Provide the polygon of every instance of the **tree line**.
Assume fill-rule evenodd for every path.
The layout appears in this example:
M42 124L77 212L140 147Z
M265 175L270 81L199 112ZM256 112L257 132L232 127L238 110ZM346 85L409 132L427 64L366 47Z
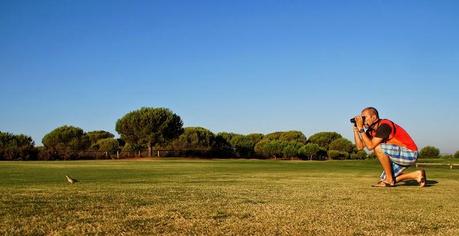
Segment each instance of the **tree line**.
M99 130L86 132L81 128L67 125L56 128L44 136L42 140L43 146L36 147L31 137L22 134L18 135L0 131L0 160L63 160L98 159L163 156L215 158L254 158L273 159L334 160L375 158L374 154L369 155L364 151L358 151L353 143L336 132L320 132L312 135L308 138L300 131L280 131L267 134L255 133L246 135L227 132L222 132L215 134L203 127L184 127L181 117L166 108L154 108L145 107L128 113L116 121L116 131L120 134L120 139L110 132ZM426 146L420 150L420 156L426 158L440 157L440 152L438 148L431 146ZM448 157L459 158L459 151Z

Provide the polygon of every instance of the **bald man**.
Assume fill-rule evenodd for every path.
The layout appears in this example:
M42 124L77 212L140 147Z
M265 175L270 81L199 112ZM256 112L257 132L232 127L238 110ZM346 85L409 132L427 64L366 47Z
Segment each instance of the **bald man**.
M426 175L424 170L420 170L408 173L403 173L406 168L415 164L419 153L417 146L408 133L401 127L390 120L386 119L380 119L377 109L373 107L368 107L362 110L361 115L355 116L355 126L353 127L354 139L358 150L362 150L366 148L374 151L383 169L379 182L371 186L374 187L393 187L398 182L409 180L416 180L421 188L426 185Z

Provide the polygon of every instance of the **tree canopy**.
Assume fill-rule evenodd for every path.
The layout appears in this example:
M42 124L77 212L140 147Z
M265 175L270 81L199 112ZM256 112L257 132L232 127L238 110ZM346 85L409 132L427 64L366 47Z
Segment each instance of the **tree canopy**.
M421 158L438 158L440 153L439 149L433 146L426 146L421 149L419 154Z
M344 151L350 153L352 152L354 148L354 144L352 142L345 138L338 138L334 140L329 144L329 149L332 150Z
M263 137L263 139L268 140L276 140L290 142L295 141L293 142L306 143L307 141L307 139L305 135L300 131L278 131L280 132L275 132L268 134Z
M319 132L309 137L308 141L311 143L314 143L319 145L319 146L328 150L329 148L330 143L339 138L341 138L343 137L339 134L335 132Z
M180 117L168 109L166 108L158 108L144 107L142 108L128 113L121 118L116 123L116 130L121 136L121 138L131 145L145 145L148 149L148 155L152 157L152 146L164 144L173 140L183 133L183 123Z
M215 136L212 132L207 129L200 127L186 127L183 132L177 139L173 141L173 148L180 150L187 150L194 153L198 152L207 152L211 150L215 142Z
M183 128L183 123L180 117L167 108L144 107L127 113L116 121L116 131L122 136L116 139L112 133L102 130L96 130L85 133L82 128L66 125L56 128L42 138L43 147L35 147L31 137L24 135L15 135L8 133L0 132L0 160L25 160L37 158L41 160L60 159L89 159L109 157L115 153L120 158L136 156L138 157L145 156L145 152L148 148L148 156L152 156L152 148L157 149L159 157L161 150L165 156L171 156L194 155L194 156L224 158L229 157L254 158L298 158L314 160L327 159L358 159L375 158L373 153L369 155L364 151L358 151L353 143L336 132L321 132L313 134L308 138L300 131L294 130L273 132L265 135L260 133L242 134L227 132L221 132L216 135L204 127L191 127ZM420 158L440 158L440 150L432 146L426 146L420 150ZM452 155L444 155L441 157L459 158L459 151Z
M72 126L65 125L55 129L43 137L42 142L46 148L54 154L61 157L65 159L70 159L75 156L80 152L85 150L89 147L90 143L89 138L81 128L76 127Z
M9 133L5 133L0 131L0 160L27 160L35 158L36 151L34 147L34 142L31 137L25 135L19 134L21 135L16 135Z
M317 144L313 143L309 143L305 145L298 150L300 156L305 157L310 160L311 160L317 156L320 150L320 146Z
M96 144L98 140L109 138L114 138L114 135L111 133L107 131L101 130L95 130L97 131L93 131L87 132L87 135L91 144L92 145Z

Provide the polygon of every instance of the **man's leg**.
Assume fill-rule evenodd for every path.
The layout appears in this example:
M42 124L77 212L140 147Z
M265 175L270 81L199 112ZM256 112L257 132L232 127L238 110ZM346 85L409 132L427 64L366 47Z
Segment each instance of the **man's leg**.
M380 145L377 145L374 150L377 157L383 169L386 174L386 179L383 181L390 184L394 184L395 182L393 177L394 175L392 171L392 166L390 158L385 154Z
M419 170L408 173L404 173L398 176L396 179L397 182L405 181L410 180L415 180L419 183L420 187L424 187L426 185L425 172L424 170Z

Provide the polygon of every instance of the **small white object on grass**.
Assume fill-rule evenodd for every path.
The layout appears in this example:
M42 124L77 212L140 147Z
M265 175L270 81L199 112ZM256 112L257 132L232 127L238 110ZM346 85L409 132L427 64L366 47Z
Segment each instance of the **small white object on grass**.
M75 179L70 177L70 176L67 175L65 176L68 182L72 184L77 182L79 181Z

